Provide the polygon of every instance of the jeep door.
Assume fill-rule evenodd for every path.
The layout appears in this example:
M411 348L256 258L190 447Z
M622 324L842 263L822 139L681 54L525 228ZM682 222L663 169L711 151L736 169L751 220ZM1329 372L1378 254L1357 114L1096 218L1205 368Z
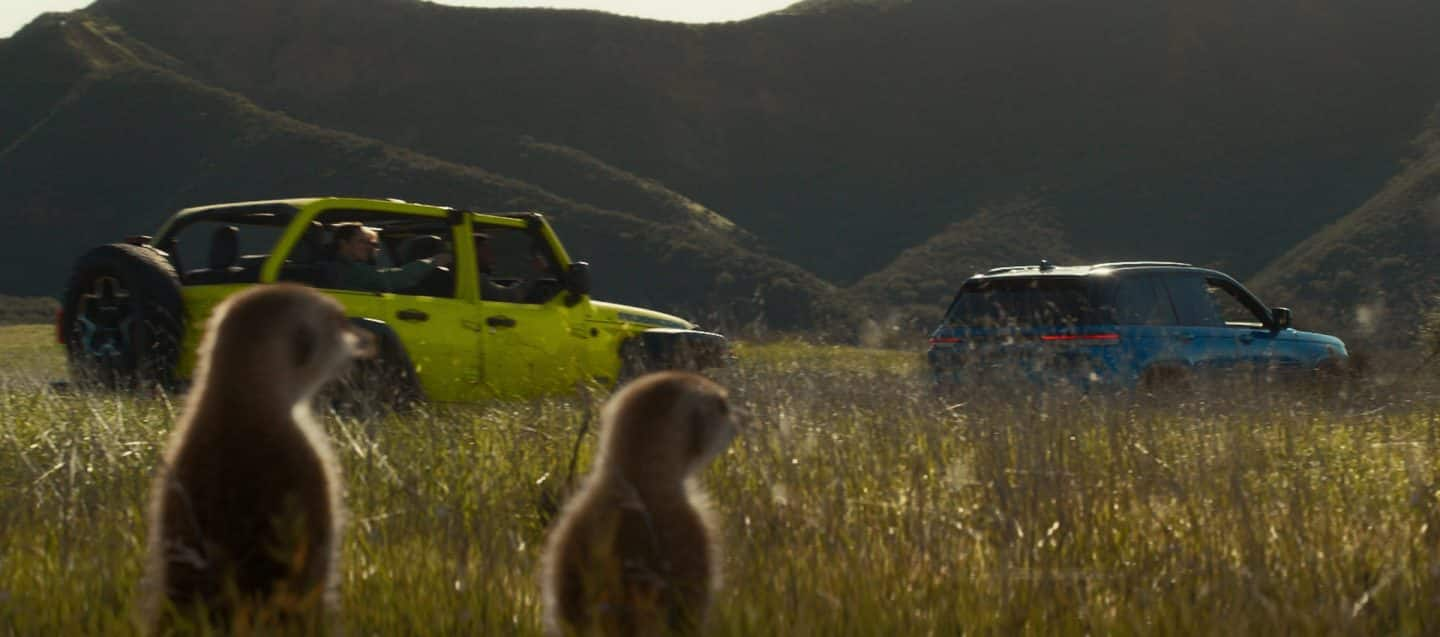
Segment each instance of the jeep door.
M585 355L589 334L584 320L589 301L566 294L561 283L566 257L539 225L527 220L476 215L472 243L476 255L482 383L488 395L509 398L523 398L573 391L579 383L588 379Z
M427 398L437 401L467 401L480 397L479 343L474 300L465 295L459 268L418 268L429 272L417 281L397 279L384 289L356 289L331 276L318 277L297 258L288 258L276 278L314 285L342 302L348 316L382 321L397 336ZM327 245L322 259L333 264L336 260L334 234L341 223L361 223L378 231L379 243L369 267L389 273L399 269L441 252L451 252L457 264L469 255L467 228L450 220L443 209L386 202L351 200L304 218L317 220L292 229L294 252L308 252L307 242ZM303 237L298 235L308 231L314 236L317 228L321 236Z

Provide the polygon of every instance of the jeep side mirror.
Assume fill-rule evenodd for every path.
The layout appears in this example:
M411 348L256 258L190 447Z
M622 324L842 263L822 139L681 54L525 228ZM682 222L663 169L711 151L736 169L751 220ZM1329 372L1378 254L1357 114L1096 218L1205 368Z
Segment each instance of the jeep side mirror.
M1274 329L1281 330L1291 327L1292 323L1292 313L1289 308L1281 307L1276 307L1271 309L1271 313Z
M591 293L591 280L589 264L583 261L578 261L570 264L565 273L564 283L566 291L571 295L576 297Z

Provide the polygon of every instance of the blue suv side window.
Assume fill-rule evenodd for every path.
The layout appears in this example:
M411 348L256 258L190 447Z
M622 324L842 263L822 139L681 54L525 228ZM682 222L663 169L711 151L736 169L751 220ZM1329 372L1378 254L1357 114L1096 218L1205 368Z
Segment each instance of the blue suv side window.
M1216 308L1203 277L1192 275L1164 276L1164 285L1167 290L1178 319L1177 324L1187 326L1214 327L1224 327L1225 323Z
M1141 275L1120 278L1114 286L1113 299L1114 322L1120 325L1174 325L1177 319L1174 309L1167 295L1153 276Z
M1250 296L1232 283L1221 279L1206 279L1207 292L1216 311L1225 325L1232 327L1257 328L1264 327L1267 318L1260 304Z

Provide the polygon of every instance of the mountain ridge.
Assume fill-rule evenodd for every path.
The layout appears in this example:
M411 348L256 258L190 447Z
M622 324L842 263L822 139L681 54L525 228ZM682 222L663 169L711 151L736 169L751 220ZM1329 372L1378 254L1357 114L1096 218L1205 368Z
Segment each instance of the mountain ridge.
M1421 35L1440 26L1440 6L1406 0L1317 0L1267 3L1123 0L1100 7L1063 0L915 0L878 7L854 2L816 13L768 15L736 23L685 25L583 13L433 7L399 0L346 4L317 0L300 3L148 0L101 0L95 10L196 68L197 76L304 119L507 174L512 140L524 135L570 148L666 186L738 223L791 260L839 284L854 282L950 225L957 199L970 209L1044 187L1065 213L1061 221L1076 241L1104 252L1125 252L1137 234L1097 226L1207 219L1199 228L1150 235L1155 250L1189 260L1207 260L1212 251L1239 276L1252 275L1289 245L1362 203L1382 183L1440 89L1424 60L1440 58L1440 44ZM874 209L908 217L906 226L892 228L875 220ZM440 84L451 88L443 101L424 97ZM802 238L790 231L797 219L813 228Z
M230 167L253 191L219 188L213 177L178 168L180 177L203 184L191 191L247 199L291 193L302 181L254 161L280 146L253 142L305 124L302 137L353 150L365 144L429 180L430 193L502 190L584 212L572 218L614 220L644 244L617 258L631 277L679 262L714 292L710 297L666 282L652 298L738 312L769 278L844 314L925 316L968 267L1017 258L1150 257L1206 263L1245 278L1383 191L1440 89L1425 60L1440 58L1440 41L1424 35L1440 27L1440 5L1415 0L1117 1L1100 7L1068 0L807 1L748 21L700 25L657 22L591 12L444 7L411 0L101 0L85 10L43 17L0 45L0 108L0 150L14 168L0 180L19 199L10 217L40 219L96 181L120 197L178 201L178 193L144 185L125 193L105 164L81 160L73 180L28 170L25 161L64 171L22 132L46 129L46 120L83 78L109 65L149 65L285 118L257 127L227 118L231 134L197 125L193 133L215 142L195 152L252 158ZM320 184L399 183L383 166L351 157L342 163L355 182L331 176ZM109 116L90 112L91 127L160 124L114 98ZM132 140L129 150L107 149L121 173L163 151ZM93 225L119 224L121 216L97 214ZM67 138L57 148L75 153L84 141ZM411 190L405 198L436 202L436 195ZM1028 214L1043 207L1047 222L1040 228ZM780 311L798 326L798 305ZM26 174L51 190L19 183Z
M1440 291L1440 280L1433 274L1440 270L1440 106L1435 108L1424 131L1414 140L1414 151L1404 167L1363 205L1292 248L1253 279L1252 284L1268 296L1296 308L1297 321L1354 335L1366 341L1390 345L1405 344L1413 337L1419 318Z
M0 199L23 203L9 218L15 246L10 257L27 264L54 263L55 267L0 271L0 288L28 293L54 292L64 280L69 259L91 246L119 239L116 232L147 233L177 209L197 204L250 199L259 191L274 196L324 194L401 198L485 210L538 210L546 212L574 256L594 261L597 296L700 315L715 323L736 326L764 319L777 327L793 328L818 322L813 312L826 311L845 316L838 290L798 268L733 244L708 241L629 215L568 201L532 186L471 167L448 163L349 133L330 131L259 109L239 95L204 86L174 72L129 61L87 74L31 136L0 154ZM165 151L148 153L146 162L125 161L136 149L149 145ZM116 114L124 114L131 126L109 126ZM758 300L754 307L731 303L737 298ZM650 272L642 282L626 275L632 272Z

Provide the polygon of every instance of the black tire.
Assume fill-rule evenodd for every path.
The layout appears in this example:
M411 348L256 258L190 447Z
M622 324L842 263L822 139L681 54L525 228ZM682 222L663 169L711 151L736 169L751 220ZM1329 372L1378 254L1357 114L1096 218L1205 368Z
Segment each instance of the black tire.
M92 249L81 256L74 265L62 299L61 333L64 338L72 380L83 386L131 390L157 386L168 389L175 387L175 369L180 354L186 321L179 277L170 262L159 252L150 247L125 244L109 244Z
M423 393L408 367L382 355L374 359L356 361L348 372L336 381L338 393L337 411L368 413L403 412L425 401Z
M655 330L642 333L623 342L620 348L620 356L622 363L619 382L622 383L649 372L664 370L678 370L699 371L707 368L722 367L728 364L729 347L724 337L713 333L685 330Z
M621 368L617 384L623 384L645 374L653 368L658 369L651 362L642 339L637 337L625 340L620 347Z
M1176 365L1157 365L1145 369L1140 377L1138 387L1142 395L1153 400L1175 400L1187 398L1194 394L1197 388L1195 374L1189 369Z
M374 319L352 318L351 323L374 334L376 341L377 355L371 359L356 361L346 373L332 383L326 394L331 407L341 414L362 418L404 412L424 402L426 398L412 363L397 334L385 323Z
M1362 354L1348 358L1327 358L1319 362L1313 371L1310 386L1323 398L1332 399L1352 397L1361 389L1361 385L1367 371L1367 359Z

